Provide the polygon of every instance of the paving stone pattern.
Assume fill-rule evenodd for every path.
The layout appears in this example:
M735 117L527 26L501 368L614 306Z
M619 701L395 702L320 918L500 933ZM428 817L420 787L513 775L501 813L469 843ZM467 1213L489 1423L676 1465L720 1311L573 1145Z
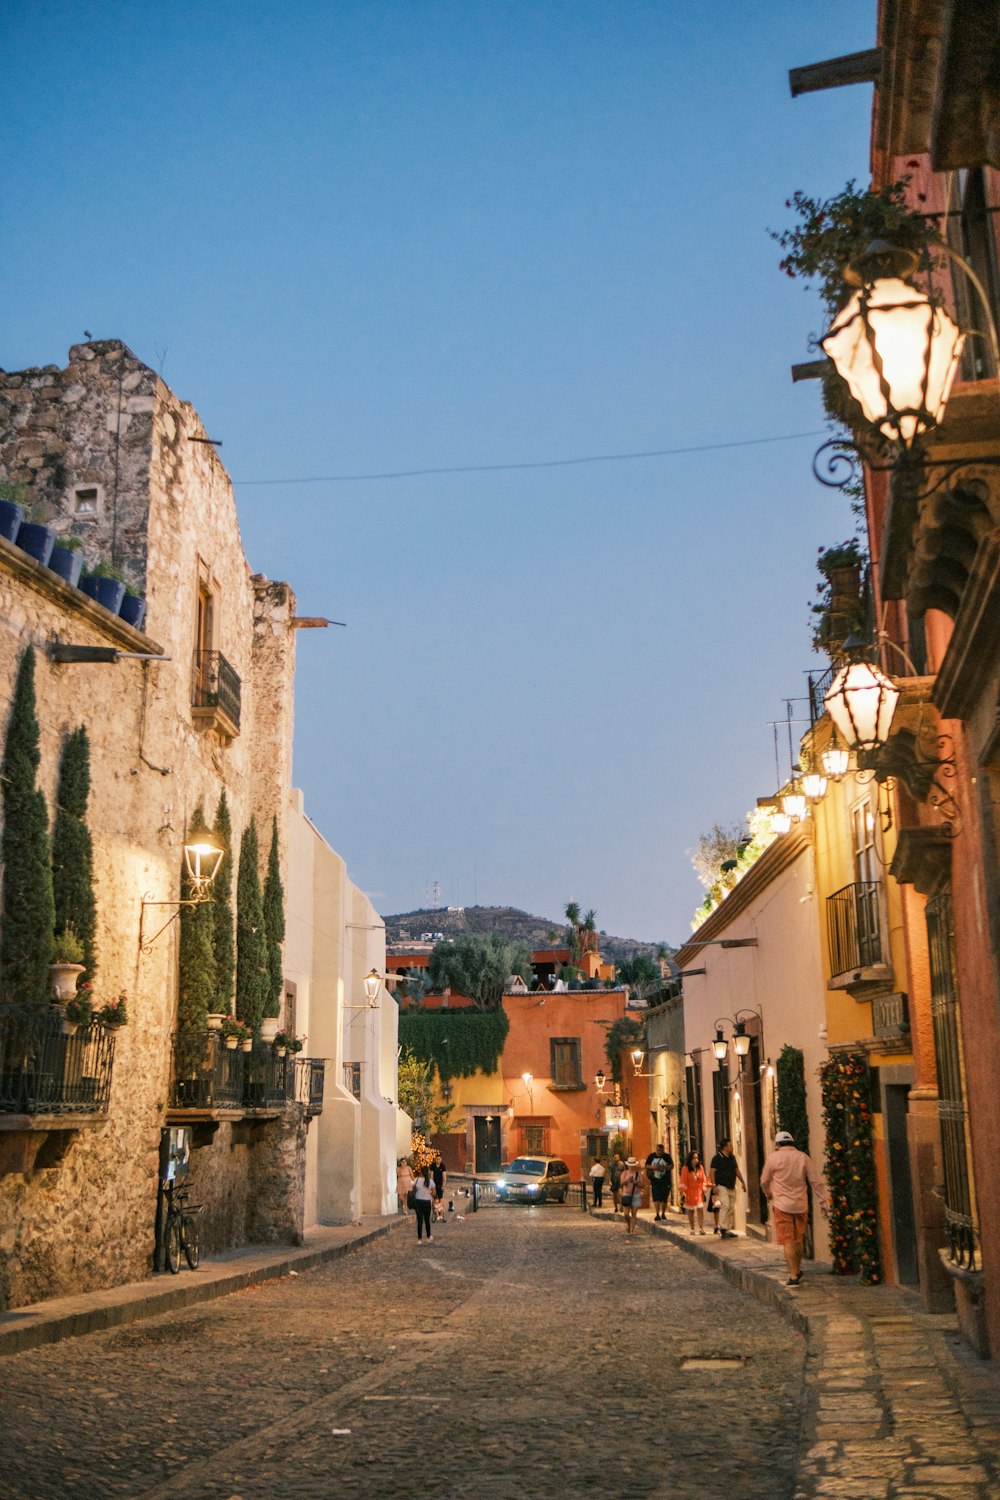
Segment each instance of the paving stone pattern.
M850 1279L832 1276L828 1267L807 1264L801 1289L788 1290L782 1254L776 1246L751 1240L719 1241L710 1236L693 1240L677 1220L656 1228L643 1214L645 1232L710 1264L808 1332L802 1448L793 1494L794 1500L841 1496L870 1500L973 1500L1000 1498L1000 1376L995 1363L979 1359L962 1340L954 1317L925 1314L914 1292L892 1287L861 1287Z
M324 1500L328 1497L556 1497L594 1494L679 1500L708 1494L790 1500L795 1493L807 1341L781 1317L663 1238L644 1234L629 1242L617 1227L552 1204L542 1208L496 1207L437 1230L432 1245L418 1248L411 1224L331 1264L142 1322L0 1360L0 1498L14 1500L134 1497L197 1500ZM684 1360L721 1358L731 1364L681 1370Z

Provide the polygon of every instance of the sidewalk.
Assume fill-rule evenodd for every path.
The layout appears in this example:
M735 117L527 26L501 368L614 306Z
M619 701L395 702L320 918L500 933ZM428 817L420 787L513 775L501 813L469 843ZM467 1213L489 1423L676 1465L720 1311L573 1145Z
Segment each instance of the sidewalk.
M407 1221L401 1216L371 1217L363 1224L313 1228L305 1233L303 1245L246 1246L202 1262L196 1272L184 1266L179 1274L161 1273L146 1280L36 1303L0 1314L0 1356L20 1352L64 1339L132 1322L216 1298L265 1281L300 1272L339 1257L386 1234Z
M642 1210L638 1221L644 1233L667 1240L771 1307L808 1338L805 1405L795 1500L834 1495L870 1500L901 1496L961 1500L1000 1495L1000 1373L995 1362L980 1360L961 1339L955 1316L926 1314L915 1293L896 1287L863 1287L851 1279L833 1276L827 1264L807 1261L801 1288L788 1288L783 1254L777 1245L751 1238L692 1237L680 1214L655 1225L650 1211ZM613 1212L603 1208L592 1216L613 1221Z

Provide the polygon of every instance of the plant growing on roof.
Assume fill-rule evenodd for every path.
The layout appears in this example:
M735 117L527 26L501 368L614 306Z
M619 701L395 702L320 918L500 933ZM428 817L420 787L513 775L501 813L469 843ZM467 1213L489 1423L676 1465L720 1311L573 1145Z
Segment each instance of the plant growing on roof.
M284 894L281 878L277 820L275 815L272 822L272 836L263 893L263 910L268 972L266 1000L263 1015L273 1019L280 1015L284 984L282 946L285 935Z
M216 966L213 945L213 912L211 903L195 899L195 891L185 863L181 864L181 896L183 901L194 903L180 906L178 1033L191 1037L197 1048L201 1048L209 1012L213 1009L217 990ZM204 827L204 812L200 800L191 815L191 827Z
M92 840L87 821L90 780L90 750L87 729L82 724L64 740L61 754L52 840L52 863L56 938L70 929L82 945L82 955L77 961L84 965L83 980L93 980L96 970L96 901L94 889Z
M259 868L259 846L255 819L252 815L242 835L238 864L236 922L236 1015L255 1032L259 1029L267 999L268 973L268 956Z
M413 1011L400 1012L398 1038L401 1048L436 1069L443 1083L454 1077L469 1077L478 1072L490 1074L496 1070L509 1029L509 1020L503 1007L486 1010L475 1010Z
M0 848L3 866L2 917L0 925L0 991L5 999L25 1005L43 1005L47 1000L55 918L47 815L44 797L35 781L40 758L39 729L35 706L34 651L29 645L21 655L8 723L2 767L3 830Z
M226 791L223 786L217 806L213 831L224 851L212 888L212 943L215 962L216 1011L229 1012L232 1003L235 978L235 944L232 896L233 880L232 827Z
M456 940L437 943L429 956L428 973L433 988L437 990L448 988L466 997L482 1008L492 1008L500 1004L507 978L516 972L529 983L532 974L530 949L526 943L511 942L497 932L484 936L464 934Z
M646 1033L644 1024L631 1017L623 1016L608 1025L606 1032L606 1054L611 1072L611 1078L614 1083L621 1083L625 1080L623 1074L623 1061L625 1053L635 1047L646 1047Z

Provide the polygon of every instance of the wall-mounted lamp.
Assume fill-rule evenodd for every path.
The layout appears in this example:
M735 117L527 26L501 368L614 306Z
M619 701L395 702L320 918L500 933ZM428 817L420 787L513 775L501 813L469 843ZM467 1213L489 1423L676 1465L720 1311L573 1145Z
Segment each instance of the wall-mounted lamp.
M602 1094L605 1092L606 1080L606 1076L600 1067L595 1075L594 1081L598 1094Z
M383 975L375 967L366 975L363 982L366 996L365 1004L361 1005L345 1005L345 1010L364 1010L377 1008L379 988L383 982Z
M209 899L209 889L217 874L225 852L219 841L202 825L197 825L190 830L183 849L185 870L192 894L189 898L165 901L158 901L148 894L142 897L140 919L139 944L140 952L148 952L158 939L177 918L182 907L201 904ZM151 936L145 937L143 930L146 907L174 907L173 915Z
M645 1060L646 1054L642 1048L637 1047L631 1050L629 1054L633 1065L633 1076L638 1077L650 1077L654 1076L652 1072L648 1071L642 1071L642 1065Z
M760 1021L758 1035L762 1039L763 1031L761 1011L752 1009L740 1009L734 1018L725 1017L717 1019L715 1037L711 1044L716 1060L721 1063L727 1059L729 1043L722 1028L727 1024L733 1027L731 1041L737 1057L742 1060L749 1054L753 1037L747 1032L745 1019L756 1016Z

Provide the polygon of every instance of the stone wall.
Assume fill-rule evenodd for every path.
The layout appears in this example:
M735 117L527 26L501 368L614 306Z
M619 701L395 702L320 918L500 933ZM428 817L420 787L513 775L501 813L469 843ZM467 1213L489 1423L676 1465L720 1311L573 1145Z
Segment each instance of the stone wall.
M184 833L198 800L211 820L223 785L228 791L236 843L252 812L258 816L266 859L272 813L285 807L289 788L294 660L294 596L285 584L255 584L242 549L231 483L195 412L121 344L76 345L67 368L0 374L0 476L25 479L31 496L45 500L56 529L81 534L89 563L115 551L128 576L146 588L149 608L142 635L0 539L0 731L5 731L14 677L24 646L34 644L42 756L39 779L51 813L61 743L80 722L87 724L92 750L90 809L98 903L98 1000L127 990L131 1023L118 1034L109 1116L91 1127L47 1133L39 1147L0 1125L0 1307L139 1278L151 1269L160 1132L167 1119L177 986L177 922L171 923L147 953L139 945L171 917L170 902L177 900ZM301 1234L305 1124L297 1118L289 1123L224 1123L196 1154L199 1200L206 1202L210 1247L242 1243L249 1237L294 1240ZM196 721L191 706L199 569L209 576L217 598L217 645L242 679L239 734ZM169 658L66 665L53 663L48 649L56 640ZM99 486L98 513L83 518L72 511L75 484Z

